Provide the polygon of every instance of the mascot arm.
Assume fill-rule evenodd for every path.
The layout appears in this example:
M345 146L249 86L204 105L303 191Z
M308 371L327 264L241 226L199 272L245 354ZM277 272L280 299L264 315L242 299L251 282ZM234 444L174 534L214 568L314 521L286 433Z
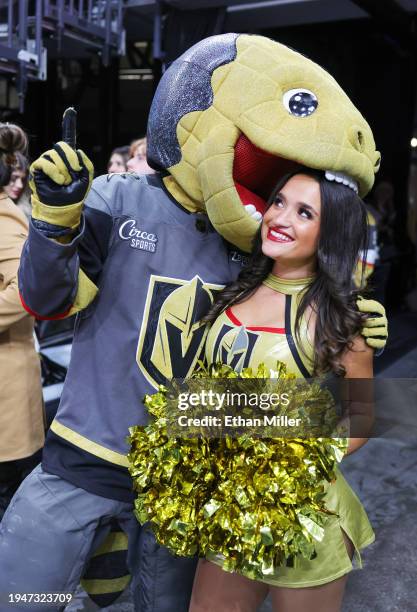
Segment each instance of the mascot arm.
M362 334L365 338L367 344L371 347L380 351L385 348L388 336L388 322L386 317L385 308L378 302L374 300L369 300L359 297L357 305L360 312L368 314L369 318L365 322L362 330Z
M109 240L113 224L113 218L100 195L93 187L86 200L81 216L79 229L72 233L65 242L57 239L52 239L47 225L42 229L36 226L33 219L30 225L29 236L22 253L19 272L19 288L22 302L27 311L37 318L49 320L65 318L87 307L97 295L99 278L106 258Z

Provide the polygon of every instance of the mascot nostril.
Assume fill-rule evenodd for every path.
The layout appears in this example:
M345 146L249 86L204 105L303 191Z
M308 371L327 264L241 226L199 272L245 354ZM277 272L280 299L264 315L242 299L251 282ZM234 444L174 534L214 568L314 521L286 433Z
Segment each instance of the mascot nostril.
M362 131L359 130L357 133L357 138L356 136L357 142L357 150L361 152L365 150L365 138L362 132Z
M356 153L366 155L368 150L367 148L368 142L369 137L365 130L361 128L357 125L351 125L347 131L349 142ZM379 154L374 148L373 152L369 151L370 155L370 163ZM373 170L374 172L374 165Z

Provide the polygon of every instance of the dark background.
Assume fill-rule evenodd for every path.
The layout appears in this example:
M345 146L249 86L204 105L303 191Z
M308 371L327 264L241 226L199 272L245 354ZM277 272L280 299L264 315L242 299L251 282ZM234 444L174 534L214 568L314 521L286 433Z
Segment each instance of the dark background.
M347 0L335 0L330 4L323 0L315 0L310 4L323 7L315 18L318 23L302 23L313 20L302 3L290 3L278 9L268 9L273 16L279 9L279 19L269 21L257 11L249 11L248 17L232 20L233 13L226 14L225 8L204 8L210 3L200 0L194 3L204 6L198 10L186 10L192 4L187 0L170 0L170 5L161 3L161 11L164 16L161 31L161 49L153 49L154 30L152 13L144 14L142 8L125 10L125 25L127 32L126 54L122 57L113 56L108 67L104 67L96 53L88 50L81 53L72 45L58 56L52 39L48 51L48 80L44 82L29 82L23 115L13 108L0 108L0 119L19 122L31 135L31 157L35 157L60 138L60 126L63 110L72 104L78 111L78 143L93 160L97 174L105 172L110 152L114 147L127 144L145 134L148 111L163 68L162 60L153 58L163 56L165 67L190 46L206 36L226 31L237 24L240 31L264 35L290 46L320 64L333 75L366 118L373 130L377 147L382 153L382 165L376 181L391 180L395 190L395 240L398 255L393 263L388 287L386 304L394 309L402 306L404 296L415 282L414 259L415 248L407 235L408 197L408 183L413 153L409 143L415 130L416 66L417 41L414 14L401 11L396 0L351 0L352 8L367 17L344 20L326 21L335 5L347 4ZM266 25L277 21L285 25L268 29ZM286 19L292 21L301 25L286 25Z

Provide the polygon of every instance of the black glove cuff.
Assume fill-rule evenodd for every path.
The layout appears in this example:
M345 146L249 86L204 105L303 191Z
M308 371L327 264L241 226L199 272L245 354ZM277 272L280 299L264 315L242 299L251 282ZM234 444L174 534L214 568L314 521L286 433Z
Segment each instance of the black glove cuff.
M69 236L77 232L77 230L48 223L44 221L36 219L32 217L32 223L35 228L49 238L56 238L64 236Z

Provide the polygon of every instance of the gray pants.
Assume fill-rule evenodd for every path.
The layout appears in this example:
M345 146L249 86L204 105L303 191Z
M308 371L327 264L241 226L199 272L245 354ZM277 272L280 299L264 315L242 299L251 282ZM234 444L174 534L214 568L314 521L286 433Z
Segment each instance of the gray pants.
M187 612L196 562L195 559L175 558L165 549L157 545L151 531L146 527L141 527L134 517L131 504L112 500L89 493L54 475L44 472L39 465L24 481L13 498L0 525L0 612L19 610L46 612L63 609L64 605L28 604L9 603L9 593L74 593L85 566L92 553L99 547L109 533L112 519L116 519L128 537L128 565L132 578L135 608L136 612Z

